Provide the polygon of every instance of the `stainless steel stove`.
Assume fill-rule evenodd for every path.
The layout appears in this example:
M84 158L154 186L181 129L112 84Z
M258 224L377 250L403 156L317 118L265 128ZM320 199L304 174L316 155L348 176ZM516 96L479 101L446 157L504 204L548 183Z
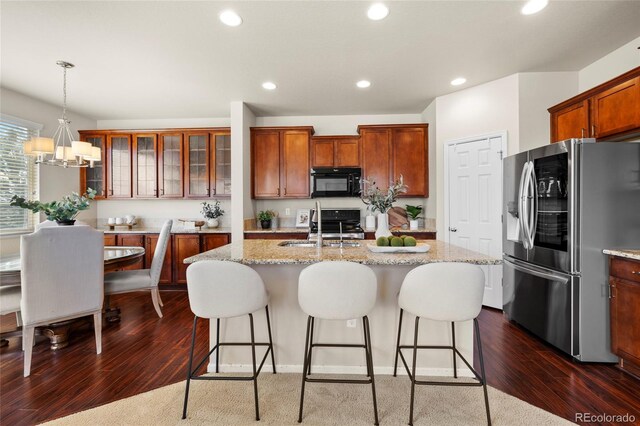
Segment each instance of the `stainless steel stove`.
M322 232L322 239L364 239L364 231L360 224L361 213L359 208L343 209L327 209L321 208ZM317 239L318 235L318 223L314 208L311 212L311 223L310 227L309 240Z

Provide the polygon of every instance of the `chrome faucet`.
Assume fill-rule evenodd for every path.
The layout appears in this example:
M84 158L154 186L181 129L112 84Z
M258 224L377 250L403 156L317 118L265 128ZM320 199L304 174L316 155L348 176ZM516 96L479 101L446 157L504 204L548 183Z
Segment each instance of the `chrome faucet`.
M320 249L323 245L322 228L321 209L320 202L318 199L316 202L316 210L317 230L317 242L316 246Z

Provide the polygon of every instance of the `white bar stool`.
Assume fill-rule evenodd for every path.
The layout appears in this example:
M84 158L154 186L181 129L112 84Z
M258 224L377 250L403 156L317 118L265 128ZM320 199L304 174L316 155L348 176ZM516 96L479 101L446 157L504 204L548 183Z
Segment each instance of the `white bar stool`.
M482 307L485 280L483 270L476 265L461 263L435 263L418 267L409 272L404 279L399 296L400 312L394 369L394 376L396 376L398 359L399 354L411 381L411 396L409 425L413 424L415 385L470 386L483 386L487 420L490 426L491 422L480 334L477 318ZM418 349L452 349L454 378L457 378L456 357L457 354L473 373L477 381L471 383L427 381L416 380L416 358ZM480 376L455 346L455 322L466 321L473 319L481 372ZM451 322L452 346L428 346L418 345L418 326L421 317L430 320ZM414 345L400 345L400 335L404 310L415 316ZM411 372L401 350L409 348L413 349L413 361Z
M377 278L369 267L355 263L341 261L319 262L306 268L301 273L299 278L298 297L300 307L308 316L305 345L299 414L298 423L302 422L305 382L328 383L371 384L372 389L375 425L378 425L378 418L374 374L373 369L371 337L369 323L367 315L375 305L377 294ZM312 352L314 347L337 347L364 348L366 357L368 379L319 379L309 378ZM313 330L315 323L315 319L340 320L354 319L359 317L363 319L364 344L345 344L313 343Z
M260 420L259 413L257 378L269 354L271 354L273 373L277 373L273 348L268 303L268 296L263 281L256 271L247 266L234 262L209 260L194 263L187 268L187 283L190 308L195 315L193 326L191 347L189 357L183 413L182 420L186 417L190 380L220 380L253 381L254 385L255 410L256 420ZM196 376L196 372L212 354L216 350L216 372L220 371L218 367L219 358L218 354L220 346L251 346L252 354L252 376L247 377L243 376ZM217 339L216 344L206 356L192 369L194 347L198 318L217 319ZM219 335L220 318L229 318L243 316L249 315L251 343L237 342L221 343ZM266 312L267 326L269 339L269 343L255 343L254 333L253 313L263 308ZM256 368L256 346L267 346L267 350L259 366Z

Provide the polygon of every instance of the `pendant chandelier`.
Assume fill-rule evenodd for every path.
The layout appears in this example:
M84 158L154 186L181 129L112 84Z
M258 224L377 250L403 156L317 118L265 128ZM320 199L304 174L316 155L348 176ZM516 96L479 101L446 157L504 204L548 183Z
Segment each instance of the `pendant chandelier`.
M100 147L94 147L91 143L75 140L72 135L70 123L66 115L66 102L67 98L66 77L67 70L75 66L67 61L57 61L56 64L63 68L63 105L62 118L58 119L58 127L52 138L40 137L35 137L25 143L24 148L24 153L28 155L33 155L37 157L36 163L67 168L72 167L93 167L96 161L101 161L102 155Z

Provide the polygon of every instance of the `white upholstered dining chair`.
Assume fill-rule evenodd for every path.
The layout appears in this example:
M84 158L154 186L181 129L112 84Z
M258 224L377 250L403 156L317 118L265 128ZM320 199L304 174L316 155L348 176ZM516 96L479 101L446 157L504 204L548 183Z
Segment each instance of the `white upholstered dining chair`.
M150 269L133 270L112 272L105 275L105 295L109 296L113 294L125 293L139 291L150 291L154 307L159 317L163 317L161 309L161 302L158 285L163 266L165 255L169 241L173 220L168 220L164 224L161 230Z
M20 308L23 324L24 376L30 376L32 351L35 327L93 314L94 320L97 354L101 353L102 308L104 296L103 282L104 268L103 233L88 226L59 226L41 228L35 232L21 237L21 299Z

